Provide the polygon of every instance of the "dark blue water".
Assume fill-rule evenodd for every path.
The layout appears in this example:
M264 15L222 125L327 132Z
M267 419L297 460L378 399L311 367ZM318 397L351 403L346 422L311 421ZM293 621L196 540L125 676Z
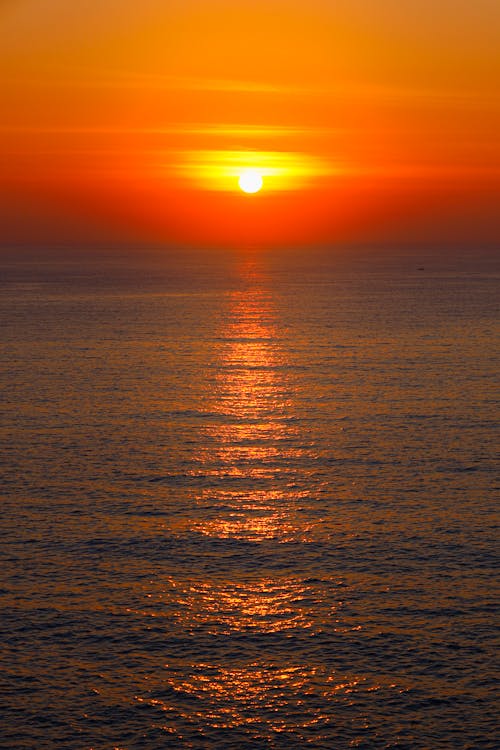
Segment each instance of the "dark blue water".
M488 261L439 257L395 259L374 255L268 254L247 251L222 254L172 253L162 258L7 260L1 282L2 604L3 697L1 748L17 749L122 750L173 748L484 749L497 747L494 694L495 660L495 397L498 273Z

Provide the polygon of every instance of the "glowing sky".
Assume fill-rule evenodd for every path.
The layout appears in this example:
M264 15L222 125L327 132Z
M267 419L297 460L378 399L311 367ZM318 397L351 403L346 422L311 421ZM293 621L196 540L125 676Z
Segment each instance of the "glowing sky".
M497 211L500 195L500 4L493 0L377 0L154 0L79 0L5 0L0 6L0 70L1 122L0 221L4 242L133 239L208 244L257 242L264 243L402 239L426 242L496 240L500 234ZM259 169L265 183L258 195L248 196L238 189L238 176L245 168Z

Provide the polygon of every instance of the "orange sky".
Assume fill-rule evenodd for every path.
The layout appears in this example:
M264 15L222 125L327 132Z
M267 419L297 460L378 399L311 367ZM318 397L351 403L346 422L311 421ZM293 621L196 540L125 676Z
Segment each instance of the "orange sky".
M258 244L376 242L396 239L422 243L496 241L500 238L500 55L500 4L494 0L367 0L147 0L79 0L5 0L0 6L1 135L0 214L3 242L153 241L204 244ZM242 194L237 185L239 171L247 166L258 167L264 178L264 190L253 196Z

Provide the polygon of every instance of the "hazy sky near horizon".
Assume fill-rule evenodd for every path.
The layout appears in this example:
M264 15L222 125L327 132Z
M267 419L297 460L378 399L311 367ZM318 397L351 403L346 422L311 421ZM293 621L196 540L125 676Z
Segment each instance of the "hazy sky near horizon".
M150 241L197 243L384 241L389 240L471 242L500 240L498 209L500 194L500 5L492 0L441 0L337 0L231 0L142 0L81 0L77 5L61 0L5 0L0 6L1 139L0 222L4 242ZM265 187L258 196L245 196L237 188L238 173L250 165L262 173Z

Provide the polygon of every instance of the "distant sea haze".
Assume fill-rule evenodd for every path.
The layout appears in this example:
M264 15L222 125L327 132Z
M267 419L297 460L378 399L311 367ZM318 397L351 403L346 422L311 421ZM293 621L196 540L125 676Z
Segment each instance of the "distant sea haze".
M475 254L321 254L311 251L182 252L101 260L83 253L36 264L9 256L0 283L3 486L2 541L3 711L0 746L7 749L124 750L183 748L320 750L494 750L498 745L494 699L495 461L495 400L498 268Z

